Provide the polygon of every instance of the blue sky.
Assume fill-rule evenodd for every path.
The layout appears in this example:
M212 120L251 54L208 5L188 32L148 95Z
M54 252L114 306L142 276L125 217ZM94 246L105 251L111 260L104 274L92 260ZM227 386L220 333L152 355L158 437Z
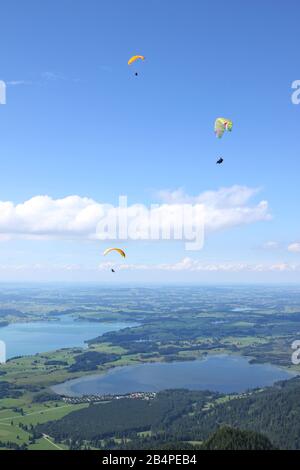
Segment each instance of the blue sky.
M159 192L168 191L167 196L181 188L177 202L192 199L210 190L208 210L218 209L217 215L225 223L207 232L203 249L198 252L185 252L184 242L114 242L128 250L128 266L116 273L116 280L225 282L238 281L298 281L300 269L299 184L299 145L300 107L291 103L292 82L300 78L298 54L300 5L298 1L276 2L270 0L245 2L238 0L217 1L180 0L116 1L28 0L24 2L12 0L1 7L1 79L7 83L7 105L0 106L1 140L0 202L11 202L8 216L7 206L0 205L0 280L89 280L111 281L111 272L103 264L102 250L111 243L93 240L74 231L66 237L56 218L55 200L75 195L80 198L71 206L76 218L76 206L85 196L98 204L117 204L119 195L128 195L128 204L161 202ZM260 190L242 203L242 207L253 212L252 222L242 217L237 227L235 216L241 210L239 201L230 210L234 217L226 223L228 206L223 207L222 194L232 188L237 198L244 187ZM213 124L217 116L230 117L234 123L233 131L219 140L214 137ZM135 53L145 55L145 62L138 65L139 77L127 65L128 58ZM44 223L43 218L48 222L53 219L50 229L37 239L37 222ZM46 195L51 199L38 204L29 203L32 198ZM257 208L261 200L269 204L262 215ZM225 158L223 166L214 165L219 154Z

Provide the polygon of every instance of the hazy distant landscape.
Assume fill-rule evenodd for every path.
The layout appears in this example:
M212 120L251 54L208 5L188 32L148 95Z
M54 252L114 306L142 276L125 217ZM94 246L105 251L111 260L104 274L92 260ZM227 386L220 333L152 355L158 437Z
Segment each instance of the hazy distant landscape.
M24 287L18 285L0 286L0 340L5 338L8 353L10 349L9 328L13 328L11 336L16 342L16 330L20 339L18 357L8 359L7 363L0 365L0 439L2 448L55 449L55 445L64 448L137 448L145 446L170 446L175 441L184 446L199 446L224 424L266 434L275 446L299 448L298 438L286 437L276 428L276 416L272 421L273 427L268 423L269 409L277 400L278 386L271 385L281 379L281 394L288 402L276 407L279 423L283 419L281 406L287 406L291 396L300 390L300 379L291 377L300 372L300 367L292 364L292 342L300 337L300 288L296 286L186 286L104 287L92 285L62 286L48 285ZM68 400L67 391L71 378L82 387L78 402ZM134 396L115 401L114 395L155 390L155 395ZM106 419L99 419L107 414L119 416L116 427L101 427ZM300 426L294 422L298 412L297 406L293 405L293 416L286 414L287 426ZM82 424L89 417L91 406L98 421L90 424L87 432ZM28 344L35 345L35 354L28 355ZM254 409L250 420L247 411L249 406ZM60 348L53 348L55 341L59 341ZM111 395L104 400L104 394ZM61 339L56 339L61 331Z

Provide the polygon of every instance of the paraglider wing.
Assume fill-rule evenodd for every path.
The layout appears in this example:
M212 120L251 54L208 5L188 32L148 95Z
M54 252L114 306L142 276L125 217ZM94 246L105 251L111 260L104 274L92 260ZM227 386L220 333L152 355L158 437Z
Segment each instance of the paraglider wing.
M217 137L220 138L223 136L225 129L224 125L223 120L222 118L217 118L215 122L214 130Z
M226 130L230 132L232 131L233 123L231 120L227 120L226 125Z
M131 57L128 61L128 65L130 65L136 61L139 60L139 59L144 61L145 59L145 57L141 55L135 55Z
M105 250L103 254L104 256L113 251L114 251L118 252L121 256L125 258L126 256L125 252L122 249L118 248L109 248Z
M215 122L214 130L217 137L220 138L222 137L225 131L225 130L231 132L233 124L231 120L223 118L217 118Z

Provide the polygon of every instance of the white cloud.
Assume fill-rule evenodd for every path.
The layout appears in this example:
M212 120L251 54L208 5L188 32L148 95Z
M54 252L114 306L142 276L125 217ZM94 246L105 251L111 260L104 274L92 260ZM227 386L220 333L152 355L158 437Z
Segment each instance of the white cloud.
M60 73L50 71L46 71L41 74L42 79L46 82L68 81L74 82L76 83L81 82L81 79L77 77L78 78L74 78L68 77Z
M260 192L260 188L251 188L246 186L234 185L230 187L223 187L215 191L212 190L203 192L196 196L191 196L185 193L182 188L173 191L163 190L157 192L158 197L164 202L171 204L183 203L196 204L205 204L209 206L220 207L233 207L245 205L252 197Z
M263 249L270 250L275 250L280 248L280 246L279 242L275 241L269 241L265 242L262 246Z
M249 224L259 221L266 220L270 220L271 216L268 211L268 202L263 200L253 206L247 205L252 197L258 194L260 188L251 188L244 186L233 185L235 186L220 189L215 191L206 191L201 193L197 196L189 196L181 189L174 191L163 190L158 193L159 198L168 204L198 204L203 205L204 209L205 225L206 232L215 231L235 226Z
M47 71L42 73L42 78L48 81L54 81L61 80L65 80L66 78L62 75L58 73L50 71Z
M77 196L70 196L60 199L53 199L48 196L36 196L24 202L16 205L12 202L0 202L0 234L8 234L13 237L22 238L57 238L80 237L89 238L95 231L98 220L104 215L104 205L99 204L91 199Z
M68 80L76 83L82 81L78 78L69 78L59 73L54 72L50 71L48 71L41 73L40 78L41 79L26 80L22 79L10 80L4 82L8 86L34 85L50 82L66 81Z
M224 272L239 273L290 272L300 272L300 264L292 264L281 262L268 264L258 263L249 264L249 263L226 262L204 263L188 257L186 257L177 262L166 264L133 264L119 263L117 267L117 271L150 271L173 272ZM93 273L109 271L112 267L116 267L117 263L109 262L104 262L94 266L88 266L81 264L43 264L39 263L31 264L15 264L17 265L3 264L0 265L0 271L23 272L72 272Z
M300 253L300 243L298 242L294 242L296 243L291 243L288 247L288 251L294 253Z
M9 86L14 86L27 85L32 83L31 81L25 80L10 80L12 81L8 81L5 83Z
M119 270L148 270L171 271L187 271L194 272L198 271L203 272L281 272L290 271L288 272L300 271L300 265L284 263L261 264L235 263L223 262L225 263L204 263L188 257L186 257L178 262L169 264L142 265L136 264L123 264L118 267ZM101 269L105 269L104 265L99 265L97 269Z
M93 200L89 198L76 195L69 196L59 199L54 199L46 195L39 195L18 204L8 201L0 201L0 240L5 240L11 238L34 239L75 239L79 238L86 239L94 239L102 236L97 232L97 227L103 217L112 218L119 211L118 207ZM202 193L195 197L191 197L180 191L171 193L170 200L158 206L157 211L163 216L160 229L164 227L164 223L167 218L174 218L174 207L179 208L188 203L202 210L204 214L205 231L207 233L246 224L269 220L271 217L268 210L268 202L262 201L253 205L249 205L249 199L257 193L257 189L235 186L229 188L223 188L217 191L209 191ZM144 214L149 210L145 205L133 204L124 209L129 218L135 217L138 209Z

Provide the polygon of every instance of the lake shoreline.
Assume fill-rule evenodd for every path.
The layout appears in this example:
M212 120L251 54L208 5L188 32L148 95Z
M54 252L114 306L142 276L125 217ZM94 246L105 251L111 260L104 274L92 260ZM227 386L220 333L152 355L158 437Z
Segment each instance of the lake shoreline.
M77 321L77 317L67 314L62 317L57 319L52 318L47 321L14 322L2 327L0 333L0 339L6 343L7 359L12 359L15 357L25 357L54 352L63 349L88 348L88 342L92 340L95 336L101 336L106 333L119 330L137 325L137 323L120 321L105 322Z
M51 390L60 395L74 397L97 394L103 395L107 394L118 395L123 395L127 393L140 392L157 392L169 388L186 388L190 390L202 390L206 389L223 393L239 393L251 388L264 387L272 385L281 380L287 380L296 376L296 372L278 367L268 363L264 364L250 364L251 357L227 354L216 355L212 354L205 357L191 361L157 362L152 362L112 367L107 370L94 374L86 375L51 386ZM220 365L223 369L225 363L225 373L228 374L228 367L234 366L238 362L238 375L244 374L244 381L248 374L257 371L259 378L252 387L250 382L246 381L244 385L238 385L232 386L222 379L222 385L214 378L215 382L211 382L211 388L209 388L209 382L203 384L194 382L192 385L188 383L188 378L189 368L192 368L192 377L195 381L195 371L198 366L203 369L203 365L208 364L208 367L204 367L204 371L207 374L208 369L213 366L219 368L215 375L221 372ZM170 376L166 386L161 388L156 384L145 385L148 378L143 369L159 368L160 366L163 370L164 374L173 368L179 368L184 367L185 371L185 383L175 386L170 385ZM142 388L130 389L124 389L124 384L128 378L128 373L136 370L142 371L143 379ZM122 380L122 389L117 390L107 389L107 387L112 387L111 383L118 374ZM264 379L263 381L262 373L267 375L273 374L272 378ZM85 384L90 385L90 389L82 391ZM95 384L100 386L99 390L95 389ZM101 390L101 383L105 385ZM213 377L208 376L210 380ZM77 389L81 389L80 393Z

